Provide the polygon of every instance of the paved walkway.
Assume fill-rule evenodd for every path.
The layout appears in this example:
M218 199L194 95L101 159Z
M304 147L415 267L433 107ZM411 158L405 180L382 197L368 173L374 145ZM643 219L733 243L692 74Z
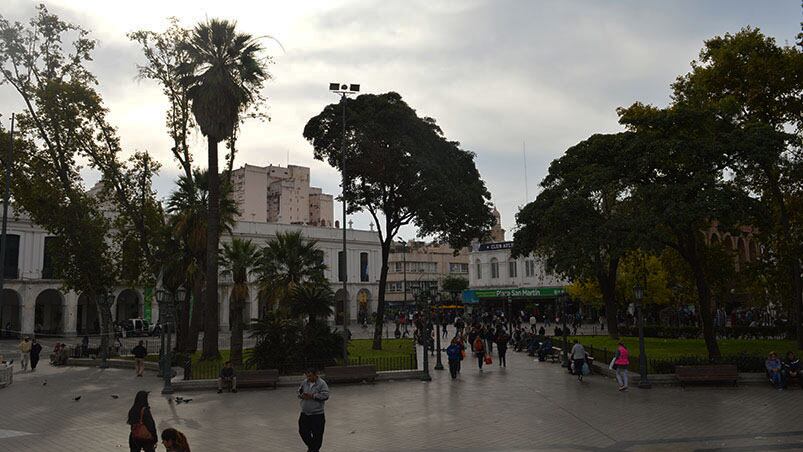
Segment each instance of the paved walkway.
M628 450L632 451L723 450L803 450L803 427L799 413L803 398L803 390L777 391L763 386L681 389L667 386L619 393L612 381L600 376L589 377L581 385L556 364L535 362L523 354L510 352L508 369L500 369L496 363L484 372L477 372L475 360L465 360L461 379L451 382L446 371L433 371L433 382L403 381L333 387L328 409L324 451L528 450ZM123 423L134 394L139 389L151 390L151 404L159 429L175 427L187 433L194 451L283 451L304 450L297 433L298 402L293 388L273 390L245 390L233 395L204 392L180 394L193 402L178 405L159 395L161 384L152 374L138 380L128 370L83 368L51 368L46 362L36 374L16 374L13 386L0 390L0 451L69 451L84 452L126 450L129 428Z

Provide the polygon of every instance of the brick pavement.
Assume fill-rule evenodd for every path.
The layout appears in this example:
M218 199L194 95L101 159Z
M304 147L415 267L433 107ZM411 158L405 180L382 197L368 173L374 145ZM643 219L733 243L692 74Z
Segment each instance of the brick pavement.
M500 370L496 364L482 374L477 371L475 361L466 360L460 381L450 382L447 371L435 373L433 382L403 381L333 387L328 409L324 451L532 450L629 450L633 451L720 450L803 450L803 430L798 413L803 397L801 389L781 392L762 386L731 388L693 388L657 387L649 391L635 389L620 394L611 380L595 375L580 384L557 365L535 362L523 354L509 353L509 368ZM160 383L152 374L137 380L131 371L112 369L52 368L45 363L37 374L16 374L14 386L0 390L0 451L77 451L85 452L126 450L128 429L123 420L137 389L152 390L151 401L158 428L175 427L187 433L194 451L283 451L304 450L297 433L298 402L293 388L273 390L244 390L237 394L191 393L179 394L193 399L192 403L175 405L159 395Z

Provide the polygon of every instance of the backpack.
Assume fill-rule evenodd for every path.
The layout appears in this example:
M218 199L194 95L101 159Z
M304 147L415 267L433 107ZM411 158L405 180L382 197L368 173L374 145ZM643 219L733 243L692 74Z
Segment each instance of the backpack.
M144 414L144 406L140 413L140 417L139 421L131 426L131 435L134 440L141 443L153 442L154 439L151 434L147 427L143 422Z
M480 352L484 351L484 344L482 339L478 336L475 340L473 344L475 352Z

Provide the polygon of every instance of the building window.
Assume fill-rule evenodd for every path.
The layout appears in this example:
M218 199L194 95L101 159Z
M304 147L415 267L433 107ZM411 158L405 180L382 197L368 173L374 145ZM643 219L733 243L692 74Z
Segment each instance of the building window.
M535 275L535 264L534 260L526 260L525 263L525 276L528 277L534 277Z
M450 263L449 266L449 272L452 273L460 273L464 274L468 273L468 264L466 263Z
M362 252L360 255L360 281L365 282L369 281L368 253Z
M408 281L408 291L414 294L417 293L430 293L438 290L438 281L426 280L422 281Z
M402 268L403 262L395 262L394 265L395 269L394 267L395 272L399 273L403 272L403 266Z
M19 260L19 254L20 236L15 234L6 234L6 247L7 247L3 269L4 277L8 279L18 279L19 275L19 270L18 266Z
M490 270L491 274L491 279L495 279L499 278L499 264L497 259L492 257L491 262Z
M437 273L437 262L407 262L407 271L413 273Z
M55 273L53 265L53 260L52 255L56 237L45 237L44 242L44 246L42 276L43 279L55 279Z
M400 282L388 282L387 285L387 291L396 293L397 292L403 292L403 282L399 281Z
M344 259L345 256L343 251L339 251L338 254L338 281L342 282L345 281L346 276L345 271L346 271L346 267Z
M515 260L511 260L508 264L509 268L509 278L513 278L517 277L517 263Z
M482 272L481 263L479 259L477 259L476 262L476 278L479 279L477 280L482 279Z

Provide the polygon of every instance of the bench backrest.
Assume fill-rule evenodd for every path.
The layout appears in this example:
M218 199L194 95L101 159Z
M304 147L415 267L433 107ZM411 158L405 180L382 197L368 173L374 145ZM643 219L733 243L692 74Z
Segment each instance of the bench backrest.
M376 374L376 367L373 365L357 365L355 366L333 366L324 368L324 374L329 377L336 376L336 377L345 376L351 376L374 375Z
M238 380L255 379L279 379L279 373L278 369L261 369L259 370L243 370L238 372L237 375Z
M719 365L709 365L687 366L675 366L675 373L680 376L687 376L691 377L696 376L737 376L738 374L737 366L732 364L723 364Z

